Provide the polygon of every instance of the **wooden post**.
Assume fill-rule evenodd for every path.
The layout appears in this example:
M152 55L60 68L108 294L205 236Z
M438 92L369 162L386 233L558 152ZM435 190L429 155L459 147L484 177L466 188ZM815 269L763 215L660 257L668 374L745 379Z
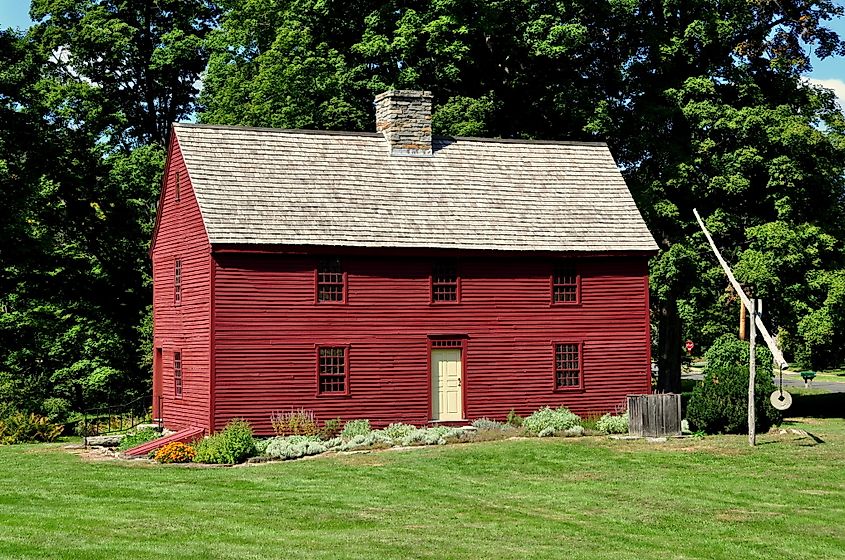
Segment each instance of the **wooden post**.
M757 298L752 298L750 311L751 315L750 327L749 350L749 375L748 398L748 433L749 445L753 447L756 443L755 389L756 367L756 325L758 302Z
M746 309L744 304L740 301L740 309L739 332L739 336L740 340L747 340L747 328Z

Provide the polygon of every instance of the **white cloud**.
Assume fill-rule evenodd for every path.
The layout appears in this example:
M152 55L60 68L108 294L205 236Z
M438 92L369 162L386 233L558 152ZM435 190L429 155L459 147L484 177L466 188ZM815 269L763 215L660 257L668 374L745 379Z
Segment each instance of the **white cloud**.
M822 79L810 78L806 78L811 84L824 87L833 90L837 98L840 108L845 109L845 81L836 78L828 79Z

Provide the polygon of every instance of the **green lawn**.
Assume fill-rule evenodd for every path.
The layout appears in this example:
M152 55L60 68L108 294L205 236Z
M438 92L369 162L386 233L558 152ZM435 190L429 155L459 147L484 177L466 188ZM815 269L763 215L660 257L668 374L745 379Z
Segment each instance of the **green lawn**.
M85 460L55 445L0 447L0 558L168 558L431 558L704 559L845 558L845 419L807 419L806 423L785 425L807 429L814 437L763 435L757 449L748 449L745 437L731 436L652 443L591 438L518 440L322 458L236 468L193 468Z

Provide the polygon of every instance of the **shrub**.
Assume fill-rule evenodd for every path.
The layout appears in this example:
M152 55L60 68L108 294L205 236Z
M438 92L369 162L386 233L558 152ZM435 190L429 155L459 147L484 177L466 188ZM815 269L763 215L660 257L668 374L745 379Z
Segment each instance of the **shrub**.
M606 434L623 434L628 432L629 428L629 417L627 413L622 414L615 416L608 413L600 417L596 423L596 430Z
M715 341L706 354L707 363L704 380L695 386L687 408L687 417L691 430L709 433L747 433L748 368L749 344L731 335L724 335ZM766 347L757 346L757 372L755 384L756 431L761 432L767 431L771 426L779 424L782 419L781 413L770 405L769 396L775 389L772 376L772 356Z
M524 421L522 417L516 413L515 409L511 409L508 414L506 422L509 425L513 427L521 427Z
M505 428L505 424L497 421L491 420L487 418L481 418L473 421L471 425L478 430L501 430Z
M417 429L415 426L401 423L392 423L380 431L389 438L393 440L400 440Z
M53 442L63 431L63 426L50 422L47 417L32 413L14 412L0 419L0 444L10 444L40 442Z
M305 456L316 455L324 452L328 450L328 446L317 438L312 436L293 436L291 437L281 437L271 438L265 450L264 455L270 457L281 459L296 459Z
M256 454L256 446L251 427L249 423L241 419L233 419L221 432L205 438L196 443L194 461L199 463L228 464L239 463Z
M188 463L194 460L196 453L195 449L190 445L180 442L170 442L158 450L154 456L154 460L160 463Z
M340 436L345 440L349 440L359 435L368 435L371 431L370 421L366 419L359 419L357 420L351 420L346 422Z
M272 426L276 434L280 436L297 435L316 435L320 432L314 411L300 409L282 413L273 412L270 417Z
M320 439L325 440L330 440L339 436L342 429L342 420L338 418L326 420L319 433Z
M548 407L544 407L535 412L524 420L523 426L528 434L539 435L542 433L549 435L548 430L552 429L552 434L564 431L580 424L580 417L563 407L556 409L552 409Z
M46 399L42 402L41 409L50 421L56 423L63 423L67 420L71 410L70 402L67 399L51 397Z
M144 428L146 429L139 430L134 433L126 435L121 441L117 451L125 451L134 447L161 437L161 433L157 430L153 428Z
M260 456L265 456L266 449L269 445L275 438L264 438L260 439L255 439L256 454Z

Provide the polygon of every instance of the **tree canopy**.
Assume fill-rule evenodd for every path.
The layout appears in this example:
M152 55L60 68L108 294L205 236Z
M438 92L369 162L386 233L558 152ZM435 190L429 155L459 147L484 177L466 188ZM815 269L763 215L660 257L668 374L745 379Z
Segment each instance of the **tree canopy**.
M608 143L661 250L650 262L655 349L664 389L678 389L682 338L692 338L702 347L736 328L738 303L691 216L697 206L741 281L766 302L766 313L791 358L815 367L842 363L845 332L845 262L843 220L845 177L845 118L832 93L805 81L811 48L819 58L845 55L845 43L827 25L845 10L830 0L626 0L541 2L525 0L351 0L345 3L322 0L141 0L33 0L30 12L36 24L26 35L0 30L0 183L6 196L0 227L6 241L0 250L0 398L36 411L46 397L61 397L79 407L149 390L150 284L147 251L170 122L196 117L200 122L291 128L373 130L373 96L389 88L426 88L434 93L435 133L535 139L603 140Z

